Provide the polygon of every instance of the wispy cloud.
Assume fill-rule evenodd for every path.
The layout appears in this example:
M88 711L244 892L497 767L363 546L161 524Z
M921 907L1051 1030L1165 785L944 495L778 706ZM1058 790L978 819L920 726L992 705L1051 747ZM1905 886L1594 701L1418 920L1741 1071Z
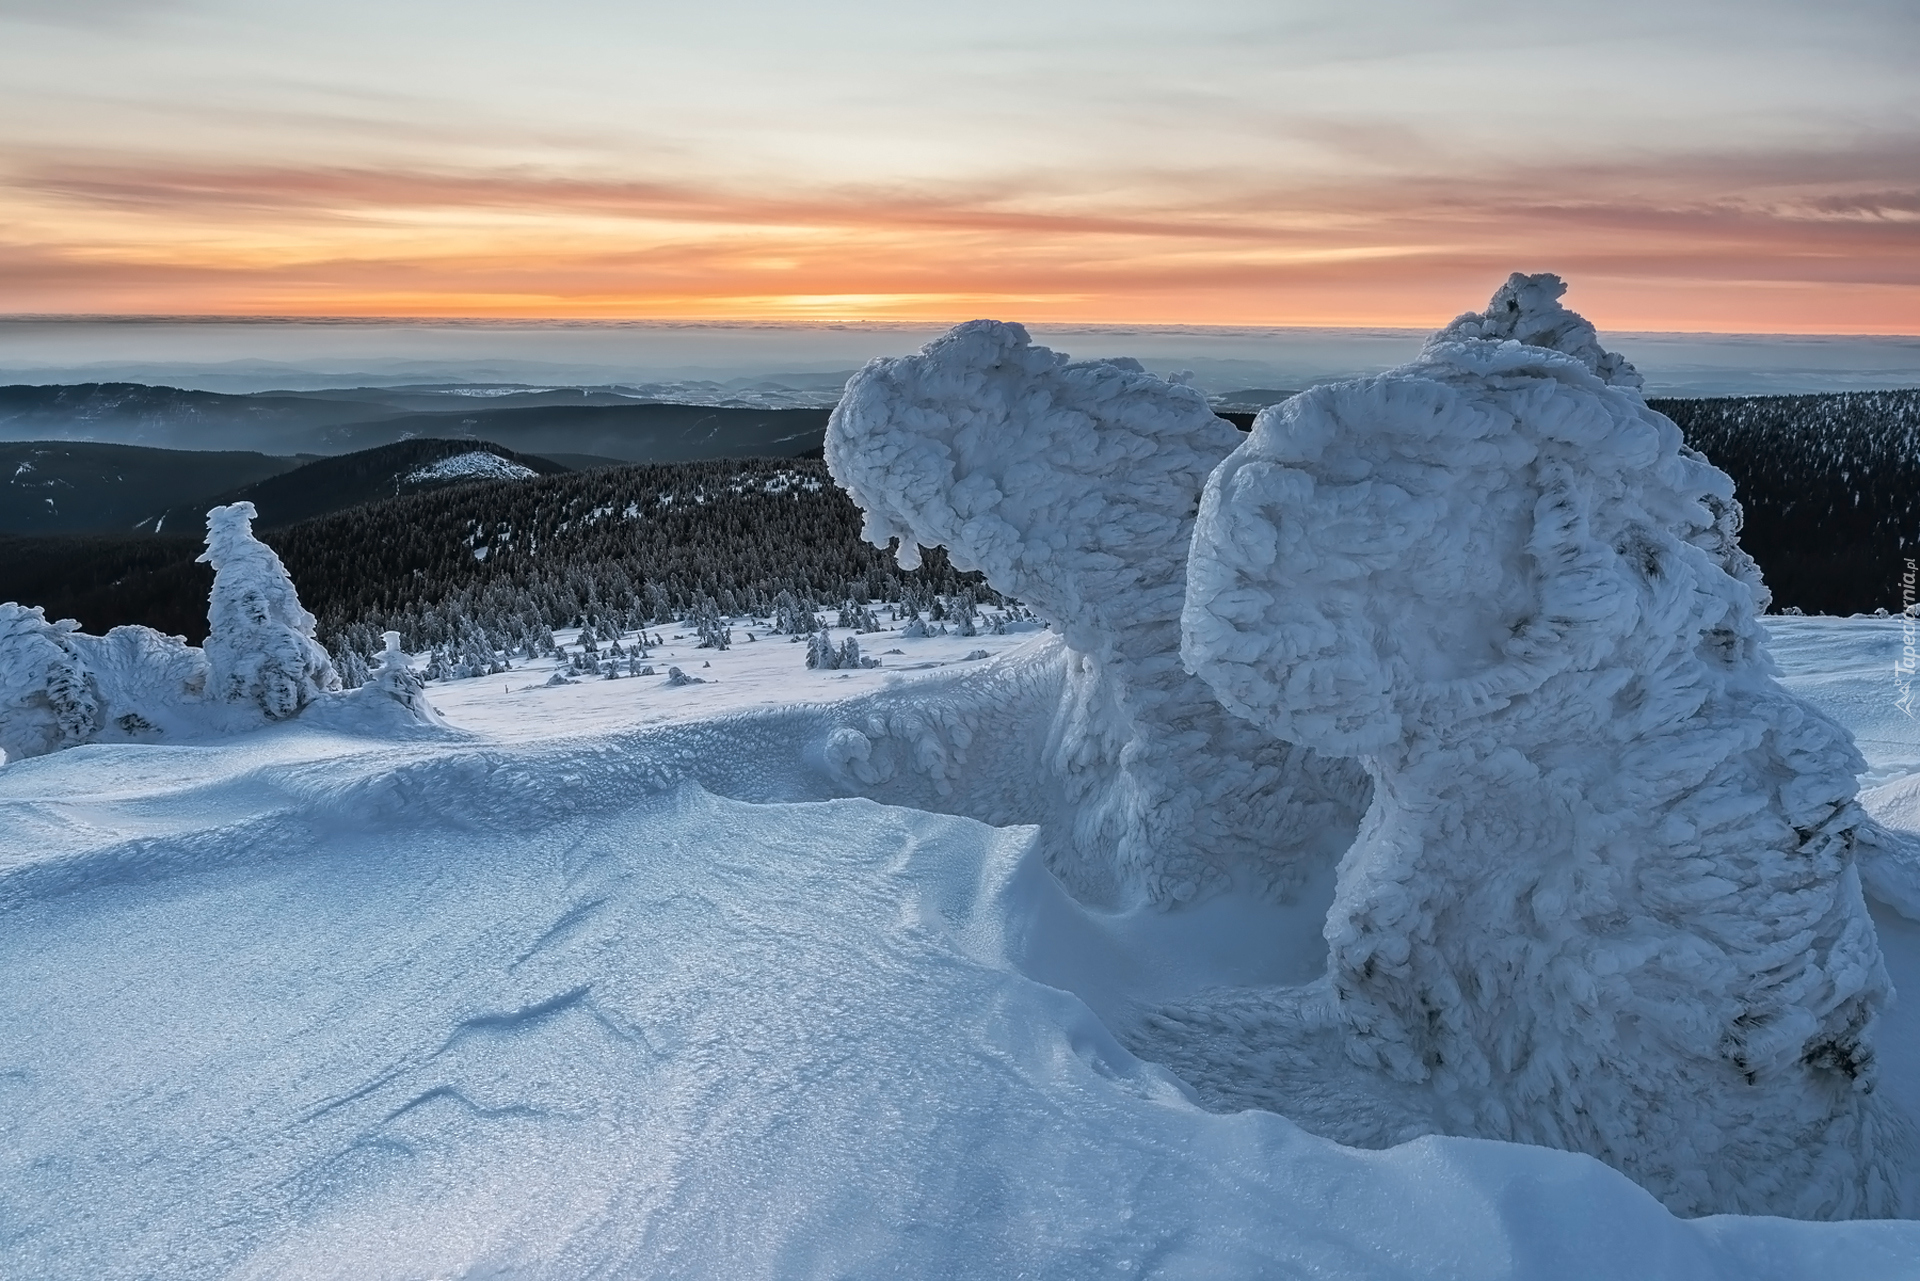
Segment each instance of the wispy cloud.
M164 60L66 36L0 49L0 281L14 310L690 316L822 314L941 318L984 311L1037 318L1246 323L1434 323L1474 301L1510 269L1561 269L1614 326L1920 332L1920 113L1889 49L1917 29L1905 10L1846 0L1816 25L1767 0L1769 28L1729 27L1720 0L1626 1L1603 33L1540 11L1502 17L1479 6L1399 5L1390 39L1320 6L1228 4L1175 22L1156 11L1035 15L1035 29L977 28L942 10L877 28L840 0L807 12L745 2L650 16L596 0L568 0L545 22L458 13L435 0L400 11L344 0L336 24L290 8L200 5ZM72 9L78 21L168 11L165 5L105 1ZM0 19L39 11L38 0L0 0Z

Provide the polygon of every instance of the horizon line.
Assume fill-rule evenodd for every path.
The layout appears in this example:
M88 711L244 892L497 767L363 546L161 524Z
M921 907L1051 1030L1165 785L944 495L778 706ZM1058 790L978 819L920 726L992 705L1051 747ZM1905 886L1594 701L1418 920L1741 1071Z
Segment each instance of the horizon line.
M968 316L964 319L814 318L741 316L627 317L548 315L422 315L259 313L0 313L0 324L43 323L147 324L380 325L522 326L600 328L656 326L695 328L773 328L796 329L851 328L902 330L956 325L974 319L1007 317ZM1075 320L1054 318L1012 322L1035 328L1076 329L1090 331L1141 329L1282 332L1429 334L1442 327L1388 323L1342 324L1215 322L1175 320ZM1813 330L1626 329L1594 326L1600 333L1639 337L1838 338L1920 341L1920 333L1835 329Z

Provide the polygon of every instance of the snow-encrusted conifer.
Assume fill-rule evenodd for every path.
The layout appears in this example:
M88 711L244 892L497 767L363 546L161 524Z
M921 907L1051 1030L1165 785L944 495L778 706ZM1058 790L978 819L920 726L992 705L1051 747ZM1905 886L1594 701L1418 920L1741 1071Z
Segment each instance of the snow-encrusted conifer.
M294 587L275 551L252 536L253 504L242 501L209 511L206 550L198 559L213 566L215 574L209 609L210 634L204 647L211 669L210 696L233 702L251 702L273 721L293 716L323 693L338 689L340 683L328 655L315 638L315 619L300 604Z
M807 638L806 665L809 669L832 670L839 668L839 654L825 631L814 633Z
M365 684L369 677L369 669L365 660L357 650L351 647L341 646L336 659L336 669L339 675L341 688L345 690L356 689Z
M1240 1098L1256 1097L1247 1065L1269 1064L1264 1101L1346 1141L1381 1145L1426 1128L1586 1151L1625 1171L1681 1213L1739 1212L1831 1217L1898 1213L1902 1127L1875 1091L1874 1023L1889 987L1855 863L1857 755L1845 731L1776 683L1748 577L1727 528L1733 486L1640 398L1638 375L1560 303L1556 277L1514 277L1486 313L1464 316L1436 335L1414 363L1378 377L1318 387L1268 410L1207 484L1188 569L1184 654L1226 705L1295 744L1359 757L1375 780L1374 806L1339 871L1323 988L1205 1001L1166 1016L1156 1043L1190 1080L1237 1076ZM1375 1082L1330 1083L1305 1061L1318 1043L1332 1065L1363 1064Z
M1206 685L1182 670L1178 628L1193 517L1206 475L1241 439L1196 390L1153 377L1132 361L1076 362L1031 342L1021 326L979 320L959 326L911 357L875 360L851 380L829 423L824 452L832 475L865 511L864 536L881 547L896 539L901 566L915 568L923 546L945 545L956 568L980 570L994 591L1021 599L1059 627L1070 650L1068 682L1046 753L1074 814L1070 829L1050 832L1049 864L1083 897L1102 902L1179 902L1242 879L1279 897L1296 890L1358 820L1367 784L1358 767L1292 747L1225 712ZM936 621L959 602L924 601ZM916 619L903 634L926 634Z
M0 603L0 751L10 761L36 756L89 741L102 726L101 702L86 663L70 638L80 625L73 620L47 621L42 608Z
M356 694L359 699L383 697L397 703L421 723L437 725L444 723L439 713L428 701L422 676L413 669L411 660L401 647L401 633L387 630L383 636L384 648L374 669Z

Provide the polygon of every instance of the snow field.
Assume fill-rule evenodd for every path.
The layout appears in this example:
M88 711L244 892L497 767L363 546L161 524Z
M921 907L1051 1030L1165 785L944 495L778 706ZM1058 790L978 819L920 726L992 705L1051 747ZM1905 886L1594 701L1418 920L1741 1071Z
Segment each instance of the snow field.
M1896 1278L1920 1255L1920 1224L1675 1218L1623 1177L1583 1156L1494 1142L1430 1138L1377 1153L1339 1147L1269 1112L1205 1113L1167 1073L1131 1057L1108 1030L1134 1002L1172 1000L1218 982L1285 981L1320 959L1274 944L1289 910L1226 896L1187 912L1101 913L1076 904L1043 869L1033 831L832 796L843 788L817 748L840 731L996 683L1043 701L1054 645L925 675L911 692L820 681L835 702L560 736L455 728L396 743L290 724L200 747L86 746L0 770L0 911L0 1080L9 1137L0 1148L0 1238L12 1277L818 1276ZM48 861L94 869L58 882L28 875ZM59 839L21 841L22 816ZM638 680L580 686L610 697Z
M699 649L697 636L683 624L651 628L668 642L646 650L657 675L615 679L582 675L573 686L545 683L566 665L553 657L531 660L502 675L434 682L427 687L429 700L460 725L508 738L583 733L624 725L690 720L840 697L915 681L919 674L979 662L967 656L980 651L995 657L1039 637L1035 623L1014 623L1006 634L903 636L904 622L865 634L842 628L826 629L834 644L854 636L865 655L882 660L879 669L819 670L805 667L806 638L771 634L752 620L733 620L729 650ZM667 669L674 666L706 683L676 687L668 685ZM570 650L578 650L578 629L556 630L555 641ZM623 649L632 650L640 633L628 631L619 638Z

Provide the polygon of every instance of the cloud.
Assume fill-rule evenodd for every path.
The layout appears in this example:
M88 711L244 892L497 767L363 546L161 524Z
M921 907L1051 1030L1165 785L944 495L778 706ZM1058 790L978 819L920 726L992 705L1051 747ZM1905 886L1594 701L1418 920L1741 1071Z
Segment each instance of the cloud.
M1920 144L1882 137L1848 147L1490 166L1477 171L1371 173L1307 184L1239 170L1122 174L1082 190L1013 173L985 183L757 186L560 172L531 166L458 169L218 164L105 153L19 156L0 189L0 236L12 246L0 273L21 310L274 310L430 314L729 315L848 314L933 318L989 312L1037 318L1262 323L1431 325L1447 318L1516 268L1561 270L1602 301L1583 307L1614 327L1920 331Z
M137 24L152 18L184 10L191 6L191 0L0 0L0 22L13 21L82 29L122 27Z

